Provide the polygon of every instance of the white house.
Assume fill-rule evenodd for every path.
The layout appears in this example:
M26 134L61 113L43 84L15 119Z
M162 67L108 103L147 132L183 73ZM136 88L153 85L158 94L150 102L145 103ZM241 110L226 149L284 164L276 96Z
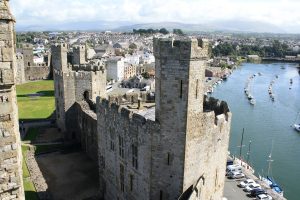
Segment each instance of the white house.
M106 61L107 65L107 79L109 80L122 81L124 78L124 58L120 56L115 56L117 57L111 57Z
M124 62L134 65L138 65L140 61L140 56L136 54L130 55L131 54L126 54L125 57Z

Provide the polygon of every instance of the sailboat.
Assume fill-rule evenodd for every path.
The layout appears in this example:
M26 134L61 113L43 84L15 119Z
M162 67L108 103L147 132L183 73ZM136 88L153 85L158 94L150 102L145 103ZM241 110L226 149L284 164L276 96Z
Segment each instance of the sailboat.
M237 147L240 147L239 158L235 158L240 165L251 172L253 175L255 171L251 165L249 164L250 154L251 141L249 141L249 145L247 155L247 161L243 161L242 156L242 147L244 147L243 143L244 133L244 127L243 129L242 136L240 146Z
M300 132L300 122L298 125L297 121L300 114L300 111L297 116L293 126L295 129L296 130L299 132Z
M272 144L271 153L269 154L267 162L269 163L268 166L268 173L267 177L265 177L259 176L261 180L267 184L272 190L276 192L282 196L283 196L283 191L281 187L276 183L274 179L270 177L271 167L271 163L275 160L272 160L272 155L273 145L273 141Z

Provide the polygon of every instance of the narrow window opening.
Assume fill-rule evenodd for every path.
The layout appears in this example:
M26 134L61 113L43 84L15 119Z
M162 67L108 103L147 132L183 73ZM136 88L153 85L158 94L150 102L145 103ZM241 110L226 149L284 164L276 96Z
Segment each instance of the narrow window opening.
M167 164L170 165L170 153L168 153L167 156Z
M123 137L119 135L119 154L121 158L124 158L124 141Z
M132 175L130 175L130 191L133 191L133 184L134 176Z
M132 166L136 169L138 169L138 149L137 145L134 145L133 143L132 148Z
M121 163L120 165L120 188L123 193L124 191L124 167Z
M180 97L182 100L182 95L183 85L183 81L181 79L180 84Z
M198 78L196 81L196 99L198 99Z
M160 198L158 199L163 200L163 192L164 191L160 190Z

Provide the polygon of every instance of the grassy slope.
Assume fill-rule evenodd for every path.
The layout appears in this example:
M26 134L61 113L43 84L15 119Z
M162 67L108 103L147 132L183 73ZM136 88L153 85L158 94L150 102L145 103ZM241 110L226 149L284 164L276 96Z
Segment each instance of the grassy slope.
M53 112L55 107L54 96L54 84L52 80L43 80L45 81L40 81L32 82L20 85L17 86L18 103L19 113L19 118L22 119L44 119L49 117ZM26 95L31 94L35 94L37 93L41 93L44 95L42 96L29 97Z

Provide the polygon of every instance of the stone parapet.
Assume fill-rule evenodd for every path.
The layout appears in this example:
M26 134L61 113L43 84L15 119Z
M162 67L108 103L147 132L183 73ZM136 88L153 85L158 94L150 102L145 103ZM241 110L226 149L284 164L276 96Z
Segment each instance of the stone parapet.
M200 60L209 58L208 57L208 41L204 39L200 39L182 38L178 39L170 38L159 38L161 39L154 38L153 42L154 48L154 54L156 58L160 59L164 58L165 59L186 60L190 60L191 59L195 60L199 59Z

